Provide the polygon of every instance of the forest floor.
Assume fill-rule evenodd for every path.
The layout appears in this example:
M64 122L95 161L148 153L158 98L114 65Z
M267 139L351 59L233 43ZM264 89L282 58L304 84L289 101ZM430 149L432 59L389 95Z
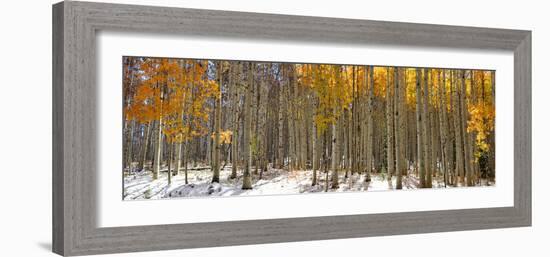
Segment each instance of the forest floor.
M325 192L325 172L318 172L318 185L312 186L312 178L313 174L311 170L290 172L290 175L286 170L270 169L264 173L261 180L258 175L252 175L252 190L242 190L242 176L230 180L231 166L226 166L220 173L220 183L211 183L213 173L207 169L189 169L188 174L188 184L186 184L182 170L180 175L172 176L172 184L168 184L168 175L165 168L158 180L153 180L151 173L146 171L133 173L124 177L124 200L131 200L185 197L226 196L271 195ZM329 184L328 192L380 191L394 189L396 177L392 177L392 186L388 183L385 174L371 174L371 182L365 182L364 175L357 174L345 179L343 171L339 178L340 184L338 189L331 189ZM403 190L418 188L419 180L412 173L403 178ZM446 187L441 180L433 180L433 188L441 188Z

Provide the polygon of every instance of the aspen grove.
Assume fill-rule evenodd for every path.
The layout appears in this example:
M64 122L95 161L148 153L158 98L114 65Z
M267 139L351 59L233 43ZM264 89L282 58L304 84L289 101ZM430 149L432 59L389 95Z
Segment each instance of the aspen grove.
M281 194L325 192L361 191L480 186L495 185L495 71L484 70L319 64L129 57L123 57L123 154L124 200L179 197Z

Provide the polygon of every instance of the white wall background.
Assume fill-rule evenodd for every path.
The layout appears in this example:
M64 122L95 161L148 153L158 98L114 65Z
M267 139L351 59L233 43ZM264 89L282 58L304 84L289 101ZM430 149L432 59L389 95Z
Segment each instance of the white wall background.
M400 0L366 1L340 0L336 1L290 0L257 1L249 0L209 0L169 1L136 0L116 1L107 2L125 2L226 10L397 21L505 28L526 29L533 31L533 227L522 228L411 235L244 246L138 253L117 255L122 256L271 256L385 256L404 255L411 256L548 256L547 244L550 228L549 182L550 176L545 162L549 139L550 122L547 116L550 92L544 70L548 68L547 61L550 56L550 27L546 24L548 7L545 1L488 1L460 0L451 5L437 0ZM0 14L0 52L0 202L0 256L54 256L50 251L51 239L51 6L55 1L37 1L13 1L3 4Z

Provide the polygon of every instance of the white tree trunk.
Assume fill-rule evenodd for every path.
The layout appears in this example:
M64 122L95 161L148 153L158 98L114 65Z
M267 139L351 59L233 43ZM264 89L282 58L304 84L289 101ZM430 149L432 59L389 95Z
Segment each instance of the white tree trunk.
M245 99L245 106L244 121L245 125L244 134L244 149L245 167L243 175L243 184L242 189L252 189L251 178L251 167L252 163L251 146L252 142L250 136L252 131L251 110L253 107L253 82L254 68L254 64L250 62L249 64L248 77L248 82Z
M431 179L432 170L431 163L432 165L431 156L431 129L429 111L430 106L429 99L430 101L429 94L430 94L429 87L429 69L424 69L424 81L423 88L424 86L423 99L423 138L424 160L425 161L424 166L426 167L425 180L425 187L430 188L432 187L432 177Z
M424 159L424 150L423 121L424 117L422 108L423 104L422 90L421 83L422 79L420 69L416 68L416 127L417 149L417 168L419 176L420 186L421 188L425 187L426 183L425 178L426 171Z
M387 136L387 179L389 182L389 186L392 187L392 176L395 172L395 168L394 155L395 151L394 144L394 129L393 108L394 102L393 100L392 87L390 83L390 69L388 66L387 70L386 87L386 126L387 132L386 130Z
M367 121L366 150L365 156L366 164L366 182L370 182L371 178L370 177L370 173L372 172L373 162L373 152L374 130L373 121L374 121L373 117L374 113L373 103L374 91L374 66L368 67L369 73L369 79L367 81L367 76L365 74L365 78L368 83L367 106L367 110L366 115L367 113L366 123Z
M214 117L214 134L215 132L213 151L214 149L213 155L212 168L213 174L212 183L219 183L220 167L220 153L221 141L220 143L221 126L222 90L222 70L223 68L222 61L219 61L217 69L217 75L219 86L219 95L215 98Z

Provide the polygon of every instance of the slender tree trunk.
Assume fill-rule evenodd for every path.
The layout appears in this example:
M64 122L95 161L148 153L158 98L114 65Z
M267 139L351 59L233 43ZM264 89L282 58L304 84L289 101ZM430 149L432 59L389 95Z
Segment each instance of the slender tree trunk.
M431 176L432 172L431 161L431 145L430 140L431 130L429 112L429 84L428 86L429 80L429 69L424 69L424 75L423 110L423 140L424 158L425 162L424 166L426 167L425 179L425 183L424 187L431 188L432 186L432 180Z
M417 67L416 72L416 127L417 149L417 168L419 176L420 187L422 188L426 187L426 183L425 179L426 169L424 159L424 131L423 126L424 122L423 105L423 96L421 84L422 79L421 75L422 75L421 71Z
M440 137L441 157L441 161L440 165L443 173L445 188L448 181L447 156L447 115L446 90L446 83L445 72L443 69L443 78L440 77L440 72L438 72L439 90L439 119Z
M447 73L444 69L443 74L443 85L444 83L443 92L443 96L445 109L444 116L444 125L446 136L446 141L445 145L446 149L446 160L447 182L449 184L453 184L454 164L454 150L453 143L454 139L452 117L452 85L450 88L449 93L447 93ZM448 73L451 79L451 86L452 84L452 73Z
M256 101L255 102L254 133L253 135L255 148L254 151L254 163L255 161L254 170L254 175L258 175L259 174L260 164L259 166L260 160L260 141L259 132L260 126L259 128L260 122L259 123L260 113L260 108L261 96L260 92L262 84L263 83L257 83L255 86Z
M402 177L405 169L404 164L404 137L404 110L404 85L402 85L400 80L403 70L396 67L395 72L395 83L394 81L396 99L395 97L396 104L395 119L397 123L396 136L396 170L397 172L396 189L402 189Z
M463 139L461 126L460 122L461 116L459 105L459 89L458 84L456 79L458 70L454 75L455 79L454 80L453 105L453 109L454 111L453 116L455 136L455 145L456 163L455 167L457 176L459 178L457 182L463 182L464 176L464 158Z
M295 124L294 95L295 89L294 85L295 83L290 77L290 73L292 72L291 65L287 65L285 69L287 73L286 75L287 79L287 109L286 114L287 112L288 130L289 130L288 134L288 142L289 140L288 147L289 151L288 158L288 166L287 166L289 174L293 171L295 164L296 155Z
M339 141L337 128L338 124L338 120L337 120L332 124L331 133L332 131L331 146L331 160L332 166L331 189L335 189L339 187L338 182L338 159L337 154L338 156L337 146L340 142Z
M153 175L153 179L155 180L159 178L161 165L162 165L162 158L161 160L162 154L161 155L162 149L162 131L163 121L162 114L163 94L164 90L161 90L161 99L160 104L161 114L160 114L157 122L158 122L157 130L155 134L155 145L154 154Z
M455 72L451 70L449 73L450 78L449 97L447 98L449 102L448 122L449 126L449 137L448 148L449 164L448 168L450 176L450 184L457 186L458 182L458 175L456 167L457 163L456 144L456 139L457 135L456 133L454 119L456 110L455 109L455 99L454 99L456 88L456 83Z
M306 170L307 152L307 147L308 149L307 140L308 139L307 134L308 130L306 121L307 119L306 117L309 113L309 108L310 104L306 100L305 89L303 85L298 84L297 76L298 72L294 72L294 78L299 89L300 94L299 101L302 108L300 108L301 118L299 119L300 127L300 134L299 138L300 142L300 150L299 148L300 156L300 160L299 165L300 170Z
M394 102L392 92L392 87L390 83L390 69L388 66L387 70L386 87L386 109L387 141L387 179L389 183L390 188L393 188L392 183L392 176L395 172L395 168L394 155L395 151L394 142L394 129L393 108Z
M212 167L213 173L212 183L219 183L220 169L220 151L221 143L220 139L221 129L221 125L222 91L222 82L223 84L222 76L222 72L223 66L222 61L219 61L217 69L217 76L219 88L219 94L215 97L214 116L214 130L215 130L214 134L213 159L212 163L213 163Z
M490 131L489 138L489 143L490 147L489 152L489 177L494 179L495 175L495 162L496 158L495 153L495 133L494 128ZM490 104L491 108L495 108L495 71L491 71L491 85L490 92L491 90ZM484 85L484 81L483 79L482 89L484 90L485 86ZM489 181L489 178L486 179ZM493 122L495 122L494 119Z
M231 116L232 120L231 155L232 167L232 171L229 179L234 179L237 177L238 161L238 153L239 121L239 95L238 93L239 91L235 82L235 74L236 64L232 64L230 67L230 85L232 93L232 112ZM241 69L238 70L241 72Z
M183 158L184 174L185 184L188 184L188 161L190 153L189 149L190 147L188 141L187 141L181 145L183 145L182 154L183 152Z
M130 120L130 128L129 130L127 150L126 165L128 168L129 173L132 169L133 158L134 150L133 152L134 144L134 139L135 127L136 123L133 119L131 122Z
M151 127L151 129L149 139L149 144L145 159L147 159L146 160L149 164L150 170L152 175L155 161L155 148L156 142L155 138L156 138L155 134L158 124L157 125L157 120L153 120L149 122ZM147 161L147 160L151 160L149 161Z
M177 142L175 148L176 146L175 161L176 161L175 166L175 174L178 175L180 174L181 164L181 158L183 147L183 143L179 142L178 144Z
M285 99L283 84L279 82L278 89L278 137L277 135L278 141L278 149L277 160L278 164L277 167L281 170L284 166L285 159L284 156L284 112L286 108L284 106L284 97Z
M470 132L470 155L472 163L471 162L472 170L472 182L471 186L472 186L479 182L480 176L479 167L478 162L476 156L477 149L476 138L478 133L474 130ZM474 106L478 104L478 98L475 79L475 74L474 70L470 70L470 97L467 103L468 110L470 106ZM469 110L468 112L468 119L470 119Z
M259 179L262 179L263 173L265 171L267 171L267 155L268 145L266 124L267 122L267 101L268 103L266 88L267 73L265 71L265 64L262 70L264 71L262 77L260 84L259 91L260 95L259 114L259 120L258 118L259 126L258 139L259 158L260 174Z
M212 168L213 154L213 141L211 136L213 135L214 131L214 116L216 115L210 115L208 118L207 126L208 128L208 133L206 137L206 163L209 163L211 166Z
M123 148L123 169L128 167L128 173L132 172L131 171L131 165L132 161L131 159L133 144L133 135L135 120L128 120L126 112L124 112L123 116L124 126L123 131L125 139L126 144ZM135 92L131 89L135 87L134 82L134 72L132 68L135 64L135 61L132 59L125 59L125 65L124 72L125 80L129 77L129 84L128 88L131 90L125 91L124 102L124 107L128 107L132 105L133 101L132 102Z
M358 171L358 153L357 149L359 133L358 132L358 117L357 119L358 111L357 89L356 76L356 66L353 66L352 71L352 102L351 125L351 176Z
M366 182L371 182L371 177L370 173L372 172L373 160L373 152L374 130L373 122L374 108L373 109L374 102L373 98L374 96L374 66L368 67L369 73L369 79L367 80L367 76L365 74L365 81L370 82L366 84L368 84L367 107L367 120L366 118L367 125L366 148ZM364 73L367 74L367 72Z
M139 170L144 170L144 167L147 160L148 145L149 143L152 126L152 122L148 122L146 125L145 133L142 151L141 159L139 165Z
M436 110L437 103L435 95L436 95L434 79L434 74L435 70L430 69L429 76L429 99L431 99L429 103L430 125L431 139L430 137L431 143L431 164L430 185L433 186L432 183L433 178L436 178L438 174L438 167L437 165L440 151L439 150L439 137L438 118Z
M167 172L168 178L168 185L170 185L172 181L172 168L173 150L173 145L172 143L168 143L168 152L169 150L168 157L168 168Z
M353 141L354 143L353 134L354 127L353 129L353 123L352 110L351 110L347 112L347 152L346 161L347 159L346 177L348 181L350 189L353 185L353 163L352 161L354 157L353 154L353 146L354 148Z
M439 150L439 138L438 117L435 106L436 104L435 102L434 105L431 105L429 110L430 110L431 144L431 170L432 170L430 178L430 184L432 184L432 180L437 177L438 173L438 167L437 165L440 151ZM430 84L432 85L430 92L430 98L436 100L434 89L435 90L433 81L431 80ZM433 76L432 72L429 76Z
M331 160L330 161L328 150L329 152L328 140L329 142L328 136L329 138L328 128L324 130L323 137L323 161L325 176L325 192L328 192L329 184L329 164Z
M312 179L312 186L318 185L317 184L317 171L319 168L319 152L320 144L321 144L318 139L318 134L317 127L315 122L313 122L312 141L313 154L312 163L313 174Z
M465 171L466 181L466 185L469 186L473 185L473 162L471 154L471 139L470 134L467 129L467 123L469 114L468 113L466 102L467 95L465 79L465 71L461 71L461 92L460 96L461 114L461 122L463 134L464 145Z
M249 62L248 77L248 82L245 99L245 106L244 121L245 125L244 134L244 142L245 150L244 148L245 167L243 175L243 184L242 189L252 189L251 178L251 167L252 161L251 148L252 142L250 137L252 130L251 114L251 110L253 107L253 99L252 101L254 87L253 83L254 67L253 63Z

